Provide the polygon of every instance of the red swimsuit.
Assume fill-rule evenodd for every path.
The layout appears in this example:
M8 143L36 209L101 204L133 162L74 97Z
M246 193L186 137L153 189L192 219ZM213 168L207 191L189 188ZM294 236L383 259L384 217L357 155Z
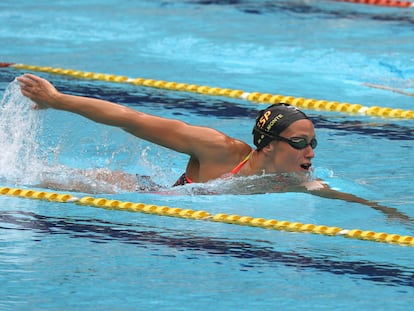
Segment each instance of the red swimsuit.
M187 175L186 177L186 173L183 173L179 178L173 185L173 187L177 186L181 186L187 184L193 183L193 182ZM237 174L240 170L247 162L251 156L251 155L253 151L249 153L244 160L239 163L235 168L233 168L229 174L229 175L233 175Z

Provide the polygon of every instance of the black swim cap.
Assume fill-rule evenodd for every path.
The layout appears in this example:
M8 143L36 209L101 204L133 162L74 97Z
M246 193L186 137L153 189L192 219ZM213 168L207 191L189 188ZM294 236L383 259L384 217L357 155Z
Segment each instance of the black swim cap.
M278 103L270 106L263 110L261 110L256 120L256 123L253 129L252 133L254 136L253 141L258 150L260 150L274 140L274 136L277 136L286 129L289 125L298 120L305 119L309 119L304 113L295 107L288 104L282 103Z

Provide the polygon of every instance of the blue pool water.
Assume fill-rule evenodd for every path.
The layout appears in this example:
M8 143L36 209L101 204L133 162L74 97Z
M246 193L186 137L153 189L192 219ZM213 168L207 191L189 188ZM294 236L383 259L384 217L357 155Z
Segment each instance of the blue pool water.
M409 310L414 302L414 248L398 245L166 217L4 196L0 196L0 310L193 310L268 310L272 309L295 310L306 307L322 309ZM414 94L413 10L351 4L332 1L104 1L62 1L1 1L0 6L0 61L74 69L303 97L413 110L413 97L390 91L367 87L364 83L384 85ZM189 188L171 193L113 193L102 185L94 196L219 213L235 214L414 236L414 189L412 184L414 148L413 121L351 115L341 113L305 110L314 122L319 142L314 163L316 176L325 180L333 187L375 201L409 217L411 221L380 212L363 205L296 193L198 195ZM167 189L184 170L187 157L134 138L118 129L101 126L74 115L56 111L32 111L13 80L25 71L0 67L0 94L3 98L0 119L0 187L36 188L42 173L64 180L71 177L69 168L122 170L148 176ZM115 101L142 111L215 128L250 143L252 122L263 105L236 99L213 97L119 84L81 80L42 73L62 91Z

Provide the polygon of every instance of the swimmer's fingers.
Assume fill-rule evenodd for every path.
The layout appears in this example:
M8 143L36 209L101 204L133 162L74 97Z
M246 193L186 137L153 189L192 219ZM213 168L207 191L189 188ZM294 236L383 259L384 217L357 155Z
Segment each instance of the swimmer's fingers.
M34 75L30 74L25 74L25 75L18 77L17 80L20 86L22 94L30 99L35 102L34 109L45 109L53 106L55 96L58 92L51 83L46 80Z
M31 91L32 86L29 80L27 79L23 76L19 77L18 76L17 80L19 83L20 89L22 94L27 97L30 98L31 98ZM41 109L45 109L48 107L37 103L35 103L32 108L36 110Z

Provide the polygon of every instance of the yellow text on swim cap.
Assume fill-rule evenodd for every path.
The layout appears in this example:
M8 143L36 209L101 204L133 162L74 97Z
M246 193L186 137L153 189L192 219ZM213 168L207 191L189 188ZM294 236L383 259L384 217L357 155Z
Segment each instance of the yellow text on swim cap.
M272 128L276 122L283 118L284 115L282 114L278 114L278 115L274 117L272 121L270 122L266 128L267 132L269 132Z
M262 115L257 123L257 126L261 128L263 128L263 127L269 118L272 112L270 111L266 111L263 115L263 117Z

